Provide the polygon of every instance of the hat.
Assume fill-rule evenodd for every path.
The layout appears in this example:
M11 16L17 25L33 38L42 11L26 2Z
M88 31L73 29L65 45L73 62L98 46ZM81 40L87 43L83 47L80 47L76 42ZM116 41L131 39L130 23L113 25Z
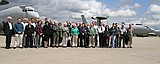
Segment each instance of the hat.
M10 16L8 16L7 19L12 19L12 17Z

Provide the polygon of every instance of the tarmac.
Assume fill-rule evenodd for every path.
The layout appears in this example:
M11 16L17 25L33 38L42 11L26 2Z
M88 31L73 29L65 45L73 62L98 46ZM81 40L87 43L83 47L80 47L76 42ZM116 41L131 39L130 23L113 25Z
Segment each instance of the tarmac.
M35 49L37 48L18 49L20 48L14 49L5 49L5 36L0 36L0 64L160 64L160 37L143 37L145 38L138 37L134 37L133 39L133 43L132 47L134 48L69 48L71 47L65 48L43 48ZM13 39L12 42L14 42ZM13 38L14 40L14 37Z

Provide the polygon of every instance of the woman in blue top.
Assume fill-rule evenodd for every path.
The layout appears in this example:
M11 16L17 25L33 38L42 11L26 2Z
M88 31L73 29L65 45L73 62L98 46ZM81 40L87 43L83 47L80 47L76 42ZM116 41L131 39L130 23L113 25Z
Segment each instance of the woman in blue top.
M77 27L75 26L77 25L73 25L73 27L71 31L72 39L72 47L77 47L77 42L79 31Z

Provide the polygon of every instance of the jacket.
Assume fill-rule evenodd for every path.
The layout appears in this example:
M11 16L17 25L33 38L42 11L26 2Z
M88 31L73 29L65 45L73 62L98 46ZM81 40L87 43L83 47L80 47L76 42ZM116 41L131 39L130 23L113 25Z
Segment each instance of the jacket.
M43 33L42 26L41 25L37 25L36 28L36 34L40 35L40 33Z
M24 33L28 35L30 35L34 34L34 26L32 25L27 25L25 28L25 29Z
M46 35L50 35L51 33L51 29L50 25L46 26L48 25L44 25L43 28L43 34Z
M89 36L95 36L96 34L96 29L92 27L89 29Z
M16 23L14 26L15 33L18 34L19 31L20 33L21 35L24 30L24 27L22 23Z
M7 36L10 36L14 34L13 22L12 24L11 22L12 26L12 30L10 30L9 25L9 23L8 22L4 22L3 27L4 34Z
M77 36L78 36L79 32L78 28L72 28L71 33L72 35Z

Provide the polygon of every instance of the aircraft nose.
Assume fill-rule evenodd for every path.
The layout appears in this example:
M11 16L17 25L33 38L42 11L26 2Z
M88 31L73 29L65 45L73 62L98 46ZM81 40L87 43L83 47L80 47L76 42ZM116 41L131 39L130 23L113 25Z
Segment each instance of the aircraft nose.
M38 13L36 16L35 14L35 18L39 18L40 17Z
M38 13L36 12L32 13L34 12L31 13L31 11L28 15L33 18L39 18L40 17Z
M38 13L37 13L32 16L35 18L39 18L40 17Z

